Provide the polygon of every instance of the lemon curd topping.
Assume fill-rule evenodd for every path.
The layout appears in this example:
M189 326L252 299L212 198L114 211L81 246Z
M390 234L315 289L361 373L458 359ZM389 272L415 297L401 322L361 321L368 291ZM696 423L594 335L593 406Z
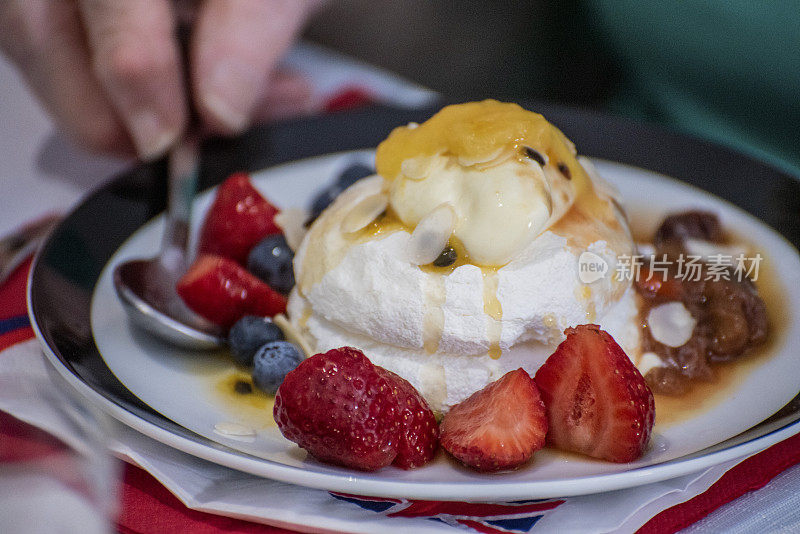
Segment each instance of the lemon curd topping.
M431 156L442 153L452 155L465 161L486 161L499 152L512 151L518 159L526 158L524 147L530 147L547 156L550 163L556 166L565 165L576 190L580 192L588 186L588 178L575 157L574 147L562 132L537 113L529 111L514 103L506 103L490 100L446 106L423 124L398 127L378 146L376 154L376 171L385 178L391 181L400 174L402 163L406 160L421 156Z

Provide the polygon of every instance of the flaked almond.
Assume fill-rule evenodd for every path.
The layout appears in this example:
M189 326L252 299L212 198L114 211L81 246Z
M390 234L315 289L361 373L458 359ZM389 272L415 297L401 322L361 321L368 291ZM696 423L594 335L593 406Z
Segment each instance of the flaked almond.
M275 324L280 328L286 340L300 347L307 358L314 354L308 342L303 336L288 319L284 314L277 314L272 319Z
M401 174L410 180L419 181L424 179L439 171L446 164L446 158L440 157L440 154L429 156L421 156L405 159L401 164Z
M256 437L256 432L253 428L234 422L223 421L215 424L214 427L214 432L223 436L235 439L241 439L248 440Z
M472 166L475 169L480 171L488 168L500 165L506 162L511 159L515 155L515 151L508 149L504 149L496 157L492 159L487 161L474 163Z
M304 223L308 218L308 211L301 208L290 208L283 209L275 216L274 220L276 224L282 231L290 248L296 252L307 231Z
M377 193L364 198L356 204L344 218L341 223L341 231L346 234L354 233L362 229L371 223L387 209L388 205L388 196L382 193Z
M447 244L456 226L457 216L454 209L450 203L443 203L438 206L419 222L413 232L407 246L407 255L410 262L417 265L424 265L433 262L439 255Z
M460 165L467 167L482 164L487 164L499 159L505 150L501 147L490 153L478 156L473 156L459 155L457 159Z
M654 339L660 343L675 348L682 346L690 339L697 322L682 302L670 302L651 308L647 318L647 324Z

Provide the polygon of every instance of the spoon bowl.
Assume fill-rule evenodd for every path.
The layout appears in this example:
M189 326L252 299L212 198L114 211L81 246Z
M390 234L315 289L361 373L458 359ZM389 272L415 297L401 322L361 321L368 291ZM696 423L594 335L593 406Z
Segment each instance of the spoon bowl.
M190 310L175 291L176 284L188 267L189 222L191 217L191 208L196 187L199 157L198 152L199 139L196 135L189 133L173 148L169 155L168 197L165 230L159 255L153 258L130 260L116 266L113 275L114 287L132 322L147 332L168 343L193 350L208 350L218 348L225 344L225 332L219 327Z
M161 283L175 279L174 274L167 271L158 258L149 260L132 260L121 264L116 267L113 274L114 287L129 316L133 323L147 332L170 344L193 350L212 350L225 345L224 332L218 327L189 310L174 291L174 282L171 286Z

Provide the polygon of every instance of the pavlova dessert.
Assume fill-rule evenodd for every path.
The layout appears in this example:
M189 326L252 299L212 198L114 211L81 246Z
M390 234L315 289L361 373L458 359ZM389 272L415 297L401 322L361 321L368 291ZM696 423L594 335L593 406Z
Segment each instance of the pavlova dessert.
M768 330L764 305L750 280L684 279L671 267L659 278L618 276L618 260L636 257L637 249L617 191L599 176L589 161L577 155L574 145L542 116L512 104L490 100L446 107L424 123L397 127L376 149L375 170L352 167L316 198L310 218L293 210L279 211L254 189L246 174L236 174L221 185L199 236L199 258L178 284L178 292L192 309L230 330L229 342L236 364L252 370L252 386L275 396L274 418L283 435L323 461L369 471L391 465L407 469L429 463L440 446L461 462L480 471L509 470L525 464L544 444L614 462L631 462L646 452L655 417L653 389L678 394L688 381L709 379L712 364L741 356L763 342ZM665 259L698 249L707 255L734 247L712 213L688 212L667 217L649 246ZM700 260L700 274L711 270ZM644 274L657 266L644 264Z
M541 116L511 104L486 101L446 107L425 123L397 128L376 150L376 175L363 179L345 191L311 226L294 259L297 284L289 299L289 316L317 353L345 345L361 348L373 362L408 379L436 411L444 412L509 371L520 367L533 374L563 339L566 327L589 323L601 324L633 358L638 355L639 333L635 295L630 282L609 275L588 286L579 280L579 257L588 250L612 266L619 255L632 255L635 244L613 192L576 153L569 140Z

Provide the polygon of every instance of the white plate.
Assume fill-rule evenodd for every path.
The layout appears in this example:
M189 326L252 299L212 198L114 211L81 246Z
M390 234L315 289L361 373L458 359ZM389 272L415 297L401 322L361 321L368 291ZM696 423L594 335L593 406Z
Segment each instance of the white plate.
M114 405L71 376L72 382L123 422L160 441L200 457L247 472L295 484L349 493L425 499L507 500L564 496L619 489L674 477L760 450L799 431L798 423L767 434L762 428L757 437L743 435L739 444L726 443L722 450L706 449L743 432L769 417L797 394L800 360L790 348L800 346L800 316L784 313L782 331L771 348L771 354L751 364L739 365L743 369L709 405L671 426L657 421L650 451L637 462L621 465L568 456L547 450L537 452L533 462L516 472L492 475L475 473L443 458L418 470L405 471L390 467L371 474L320 464L282 436L272 422L271 410L241 409L224 400L217 389L220 380L234 368L231 360L221 353L194 353L167 347L131 327L113 289L111 274L115 265L130 258L148 257L156 253L164 220L159 216L131 236L106 266L96 287L91 309L91 324L98 349L115 376L147 405L185 428L221 446L204 445L161 429ZM799 254L788 242L756 219L728 203L685 184L645 170L598 160L598 171L621 190L635 229L646 225L645 234L652 231L665 213L699 207L719 213L724 226L758 245L765 258L761 265L761 277L774 277L766 287L778 289L786 304L783 311L800 309L800 287L789 275L800 272ZM326 156L291 163L255 174L252 179L257 188L279 207L306 206L324 177L332 179L344 165L356 158L371 159L370 151ZM217 435L213 427L221 422L236 422L259 429L256 437L248 442ZM199 221L211 202L211 192L197 199L195 221Z

